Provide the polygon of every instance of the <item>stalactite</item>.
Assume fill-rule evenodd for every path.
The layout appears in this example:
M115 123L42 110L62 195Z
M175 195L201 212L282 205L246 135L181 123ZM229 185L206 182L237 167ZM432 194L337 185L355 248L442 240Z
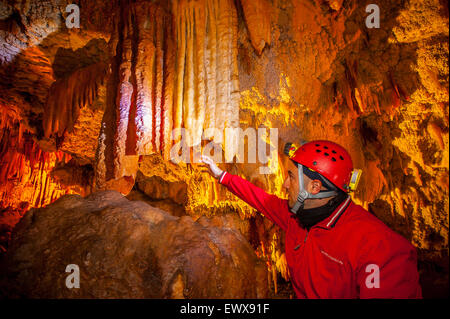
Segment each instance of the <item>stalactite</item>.
M51 86L47 100L47 104L44 110L44 117L43 121L45 137L49 137L53 134L58 136L62 136L66 130L71 131L74 123L77 119L81 108L91 105L97 93L97 88L105 80L109 68L107 63L102 62L77 70L68 77L57 81Z
M11 117L7 123L3 118L0 124L1 135L0 146L0 208L11 207L22 212L19 206L24 202L30 203L31 207L40 207L48 204L69 191L51 178L49 174L55 166L65 164L72 158L60 151L52 152L46 152L42 151L33 139L31 133L21 122L19 118L13 119Z
M266 44L271 45L271 16L270 18L271 11L270 4L265 0L240 0L242 5L243 10L252 45L255 49L259 56L260 55Z
M224 130L227 119L230 115L227 110L228 100L230 93L228 90L231 76L231 71L230 67L231 63L229 55L231 54L230 49L231 33L230 24L230 16L231 12L224 6L226 2L224 1L218 1L218 6L216 10L217 14L217 42L218 46L217 55L218 59L217 64L218 69L216 75L217 86L216 105L216 120L215 127L222 131Z
M379 115L381 115L381 107L388 105L394 109L401 104L399 92L389 76L388 79L393 87L389 96L388 101L383 101L384 92L381 86L377 88L371 87L364 83L364 80L360 79L364 76L358 73L358 66L356 61L346 61L345 66L345 71L344 76L337 81L335 92L336 98L336 106L338 107L345 102L350 112L349 118L355 118L364 113L374 112Z
M163 69L164 75L163 80L162 93L161 116L162 118L161 123L162 127L161 132L161 150L164 159L168 160L170 157L170 151L172 144L172 133L174 113L173 111L174 91L175 69L176 57L174 37L174 22L171 15L164 15L164 35L162 40L164 44L163 55Z
M174 107L174 123L173 128L178 129L182 127L183 103L184 80L185 66L186 42L185 16L182 5L177 1L173 1L173 12L175 16L176 25L177 49L175 78Z
M185 65L186 63L184 79L185 77L185 89L183 93L183 119L184 127L189 134L187 139L189 147L197 143L193 143L196 138L194 130L194 110L196 106L194 103L194 87L197 83L194 83L194 68L193 70L194 58L194 30L193 11L196 8L190 8L190 5L185 12L186 22L185 29L186 27L186 48ZM194 4L194 2L188 2L188 4Z
M153 137L153 143L155 148L155 152L161 153L161 136L163 128L162 125L162 107L164 99L163 92L164 76L165 78L164 69L164 33L165 35L164 27L165 25L164 16L159 6L155 12L155 15L163 17L156 20L156 36L155 34L156 42L155 51L154 80L155 78L152 100L154 105L154 109L155 127Z
M230 32L231 30L230 57L230 72L231 70L229 85L230 98L229 105L229 120L226 127L236 128L240 127L239 111L240 101L239 76L239 70L237 57L238 55L238 17L233 9L231 16L231 25ZM234 155L237 151L239 142L239 135L237 131L230 130L232 131L225 133L225 155L227 162L233 159Z
M152 139L154 122L152 96L154 85L155 43L155 32L156 26L154 21L162 18L155 16L154 5L139 10L140 15L135 16L136 21L136 25L130 25L131 28L136 28L138 38L135 39L137 47L135 59L136 59L135 69L136 75L136 115L135 119L137 140L136 150L138 154L149 154L153 152L153 148ZM152 16L153 21L149 20ZM134 12L133 8L129 10ZM142 3L143 7L146 4ZM141 14L143 12L148 14Z
M175 89L174 116L174 128L185 128L190 136L188 143L190 147L201 143L203 129L215 128L223 133L226 127L239 127L239 91L237 57L237 12L233 2L229 0L219 0L188 1L174 1L173 10L177 27L177 59ZM225 148L233 136L225 136ZM223 143L218 136L214 136L216 142ZM234 146L230 143L230 147Z
M232 153L237 139L237 134L223 132L227 127L239 127L239 93L237 51L237 10L232 0L208 0L196 1L180 0L172 2L171 12L160 4L141 1L130 4L122 10L121 20L117 21L116 34L111 37L118 45L113 70L113 81L106 94L111 98L105 113L97 151L97 178L96 185L101 188L106 186L105 181L132 174L126 167L126 156L159 153L168 161L172 144L172 129L186 129L188 146L200 145L204 129L215 128L226 134L224 142L218 135L213 137ZM112 138L108 136L112 118L114 123ZM107 154L112 147L113 151L113 159L109 162Z
M124 26L124 38L122 46L122 62L119 67L119 74L120 78L116 95L116 126L114 152L114 174L116 178L123 176L123 170L122 163L123 163L126 151L127 133L130 109L132 100L133 86L130 82L133 35L133 31L131 19L131 12L128 13L126 18L127 22Z
M117 27L113 39L118 39L116 62L117 69L112 71L118 78L118 83L110 85L117 88L115 93L108 87L108 96L114 96L114 102L107 105L97 152L96 184L99 189L105 187L105 181L112 178L117 179L130 173L126 167L126 155L143 155L155 152L162 153L166 159L169 159L171 143L173 82L174 57L175 53L173 38L172 16L163 8L156 4L142 1L129 5L122 11L121 20L115 22L122 27ZM111 127L109 119L113 117L108 109L114 108L115 120L115 127ZM110 148L114 149L112 164L106 159ZM110 131L114 131L114 138L107 138ZM108 170L114 171L112 175L108 174Z
M206 34L206 44L205 49L206 61L205 65L206 73L206 83L205 87L206 93L206 104L209 108L216 105L217 83L216 84L217 61L217 36L216 15L217 17L216 7L213 1L207 1L206 29L209 31ZM216 124L216 117L215 110L206 112L205 117L205 128L214 128ZM207 134L205 137L210 138Z

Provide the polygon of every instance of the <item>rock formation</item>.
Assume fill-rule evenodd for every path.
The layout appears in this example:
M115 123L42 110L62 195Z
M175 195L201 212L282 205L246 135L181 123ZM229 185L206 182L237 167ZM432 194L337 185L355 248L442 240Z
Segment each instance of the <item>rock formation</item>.
M204 219L201 225L188 216L179 218L139 201L131 202L115 191L96 192L84 199L77 195L66 195L47 207L28 211L17 226L5 259L6 263L2 265L1 293L10 297L47 298L260 298L267 296L267 283L266 266L259 262L252 248L240 233L228 228L217 228ZM70 273L65 272L67 265L78 265L80 275L79 288L67 289L66 280Z
M65 194L87 195L97 189L117 190L132 199L139 199L166 210L177 216L190 216L196 221L209 216L215 225L227 225L241 232L267 266L280 291L286 274L283 265L283 235L277 227L264 220L250 207L229 193L194 163L172 163L170 150L178 141L172 135L172 129L189 129L190 137L184 141L195 156L212 137L206 128L278 128L278 154L285 142L326 138L347 146L356 167L363 169L362 182L352 198L417 247L424 297L448 296L449 134L448 109L448 0L380 1L380 28L367 28L367 6L374 1L340 0L176 0L170 1L12 0L0 2L0 253L7 251L12 229L28 209L46 206ZM221 163L221 168L242 176L271 193L282 196L284 156L279 155L267 163ZM81 28L67 28L65 21L69 14L65 8L71 2L80 6ZM227 142L236 136L213 136L219 150L227 149ZM264 164L277 168L275 174L259 174L259 167ZM246 137L245 146L255 147Z

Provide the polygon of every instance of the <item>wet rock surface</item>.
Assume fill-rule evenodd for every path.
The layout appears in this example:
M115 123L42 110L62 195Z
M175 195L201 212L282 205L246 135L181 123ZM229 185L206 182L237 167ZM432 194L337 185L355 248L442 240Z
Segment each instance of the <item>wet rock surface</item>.
M67 195L45 208L29 210L14 229L10 246L1 266L1 295L8 297L53 298L261 298L267 295L267 273L264 265L258 263L257 258L251 246L237 231L197 223L189 216L178 218L140 201L130 201L114 190L92 194L84 199L77 195ZM67 289L66 278L71 274L64 271L69 264L79 265L80 275L80 288Z
M239 93L239 109L226 114L239 116L240 128L278 128L280 155L285 142L326 138L339 143L348 148L356 167L363 169L360 185L354 195L354 199L407 239L418 249L424 297L448 296L449 137L448 104L448 1L436 0L380 1L380 28L367 28L365 21L369 14L365 8L374 1L347 0L238 0L228 2L232 6L220 12L237 12L237 28L227 28L238 43L232 53L237 54ZM154 74L156 79L152 100L156 100L154 119L177 117L168 113L163 117L160 111L175 109L167 106L175 103L172 93L184 91L175 82L182 64L172 54L184 60L175 50L184 46L173 28L162 27L163 16L183 27L172 4L180 3L198 8L207 1L175 1L9 0L0 3L0 256L8 246L11 230L29 207L43 207L69 192L86 196L92 189L117 191L134 196L130 191L140 187L135 181L138 170L155 180L160 177L146 201L177 216L208 217L230 211L248 219L254 212L193 165L175 165L166 159L168 142L160 145L162 154L147 154L141 162L130 144L135 144L133 132L142 131L130 126L125 135L126 121L135 118L132 111L127 117L130 82L135 94L148 91L136 83L136 74L148 79ZM282 174L262 175L257 164L221 164L221 168L244 177L271 193L281 196ZM248 230L248 236L260 251L273 245L272 225ZM73 166L65 167L60 158L63 153L75 160L74 166L93 167L94 178L88 173L89 186L82 180L72 180ZM77 2L82 12L81 29L65 27L66 5ZM187 184L187 203L166 191L178 182ZM171 127L162 122L154 120L154 141L162 141L156 133L167 137ZM170 52L164 65L150 62L144 52L161 57L161 52ZM220 63L212 79L226 78L231 64ZM188 107L194 114L185 118L194 127L205 110ZM208 101L218 101L212 91L197 87ZM165 33L144 34L147 17L152 17L148 26ZM164 8L165 14L144 11L155 5ZM122 79L121 65L132 74L128 82ZM188 56L203 54L191 44ZM191 101L201 101L200 94L187 94ZM127 12L137 19L130 25L125 19ZM148 69L149 65L159 65L154 73ZM45 138L45 127L54 135ZM232 221L215 219L218 224ZM201 83L197 81L186 79L186 83ZM150 50L140 51L138 44ZM235 220L236 227L241 230L240 222ZM122 106L121 114L114 105ZM218 125L226 121L222 115ZM101 128L107 122L108 130ZM275 249L281 253L282 245Z
M138 172L136 178L136 184L137 188L151 198L155 200L161 200L170 199L176 203L184 206L187 202L187 189L188 187L186 183L181 181L175 181L173 182L164 180L162 177L156 176L147 177L139 171Z

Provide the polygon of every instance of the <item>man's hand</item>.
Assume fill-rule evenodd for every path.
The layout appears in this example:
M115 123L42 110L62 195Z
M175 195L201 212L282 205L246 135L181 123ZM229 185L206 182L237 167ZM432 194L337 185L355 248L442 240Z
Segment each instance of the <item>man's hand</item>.
M214 178L218 179L223 172L214 162L210 157L203 155L201 157L201 162L206 164L208 166L209 172Z

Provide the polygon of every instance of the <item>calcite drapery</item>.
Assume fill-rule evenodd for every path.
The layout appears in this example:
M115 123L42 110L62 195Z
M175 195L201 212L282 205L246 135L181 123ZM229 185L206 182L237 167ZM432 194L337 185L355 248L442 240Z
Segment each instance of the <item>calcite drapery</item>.
M104 82L108 74L109 68L108 64L104 62L100 62L75 71L68 77L57 81L51 86L47 100L47 105L44 109L44 117L43 121L45 137L50 137L53 133L61 138L66 130L70 131L78 117L82 107L91 105L97 94L98 87Z
M244 14L250 37L251 42L256 51L260 55L266 44L271 45L271 18L270 16L271 12L271 8L267 0L241 0L242 7Z
M115 23L115 28L110 44L116 48L116 55L112 62L112 75L108 82L107 89L107 103L98 145L96 160L96 183L98 188L105 188L105 180L116 179L135 173L126 168L127 164L127 155L138 155L160 152L168 159L171 145L173 80L174 59L175 51L174 47L173 22L170 11L157 3L141 1L125 6ZM135 156L130 161L135 162Z
M69 189L65 188L51 178L51 172L56 165L61 164L63 165L71 159L71 156L60 151L52 152L48 152L41 150L38 144L33 140L31 132L18 120L8 116L6 111L0 119L0 202L2 207L17 207L21 204L27 202L27 206L38 207L48 204L63 195L69 192Z
M148 154L152 152L162 152L167 158L170 146L171 120L174 51L172 19L170 13L160 6L150 5L142 3L136 7L135 16L135 23L133 32L137 32L137 48L132 48L136 53L134 62L136 99L135 125L136 129L136 154ZM129 33L124 45L128 50Z
M177 52L174 109L174 128L184 127L189 134L188 142L189 146L201 144L203 129L214 128L223 133L226 127L239 127L239 92L237 54L237 11L232 0L207 0L197 1L181 0L173 2L173 12L175 16L177 36ZM232 141L233 135L229 133L229 136L225 135L225 147L233 147ZM222 143L221 137L214 136L216 142ZM212 137L208 132L204 132L206 138ZM231 143L227 146L227 141Z
M135 174L126 167L127 156L161 153L166 160L170 160L170 152L173 140L172 129L185 129L187 147L199 145L203 137L213 139L219 143L223 143L231 157L236 145L237 132L224 129L239 127L239 92L237 54L237 10L232 0L212 0L194 1L181 0L172 2L170 8L163 3L138 1L123 8L110 43L116 47L116 55L112 63L113 74L109 81L107 104L97 151L96 179L98 188L104 188L105 181ZM204 130L209 128L218 130L209 130L203 135Z

